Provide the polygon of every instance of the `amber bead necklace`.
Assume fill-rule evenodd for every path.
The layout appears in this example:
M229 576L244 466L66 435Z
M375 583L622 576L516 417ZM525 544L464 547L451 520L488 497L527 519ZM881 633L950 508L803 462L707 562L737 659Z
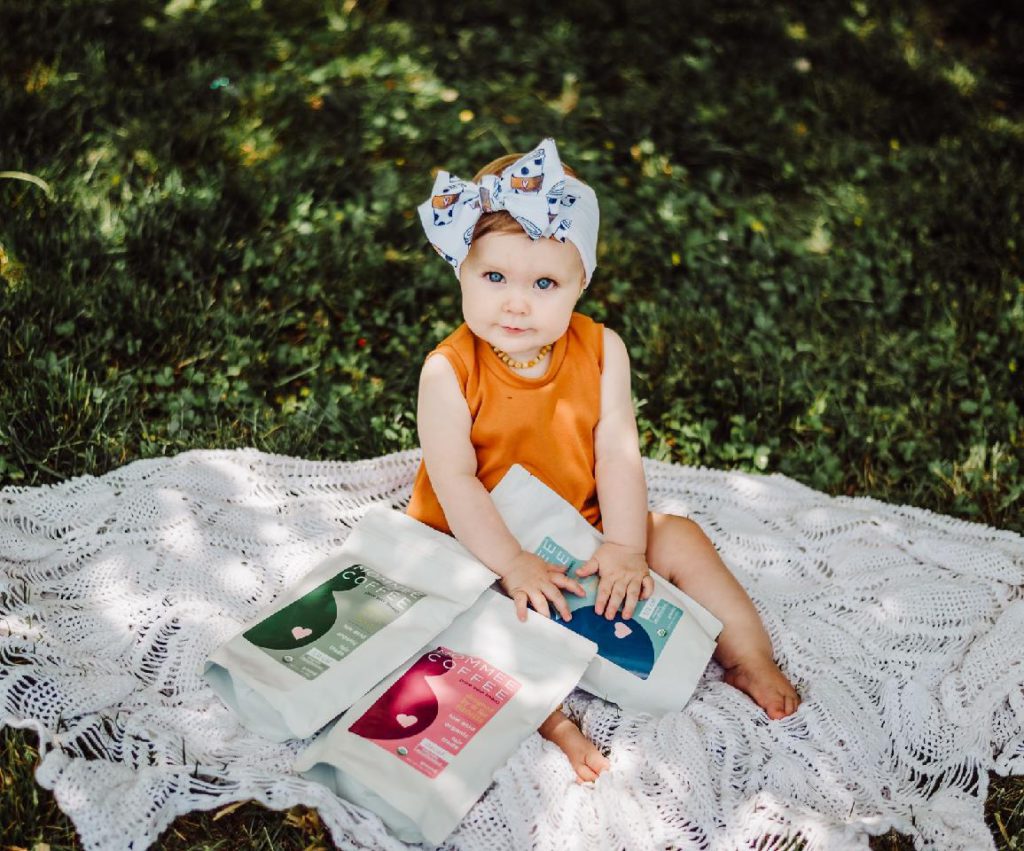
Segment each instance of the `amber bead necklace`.
M535 357L527 361L519 361L515 360L505 352L492 345L492 349L499 359L508 366L514 369L528 369L534 367L542 361L553 348L552 344L544 344Z

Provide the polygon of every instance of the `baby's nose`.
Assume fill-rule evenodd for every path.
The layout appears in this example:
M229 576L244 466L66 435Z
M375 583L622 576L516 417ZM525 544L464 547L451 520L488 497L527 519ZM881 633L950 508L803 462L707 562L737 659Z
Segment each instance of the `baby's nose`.
M528 299L521 294L516 292L508 292L503 306L506 312L518 314L523 314L527 313L529 308Z

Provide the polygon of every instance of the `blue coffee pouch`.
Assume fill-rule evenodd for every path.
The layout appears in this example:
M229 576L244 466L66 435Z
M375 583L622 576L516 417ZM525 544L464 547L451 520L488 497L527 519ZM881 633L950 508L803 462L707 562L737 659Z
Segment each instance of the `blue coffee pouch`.
M659 714L680 710L690 698L716 646L716 638L723 626L713 615L673 585L652 572L655 587L653 595L638 604L632 618L624 619L620 610L612 621L595 613L598 576L580 579L587 596L564 595L573 617L566 622L556 613L554 618L566 628L598 644L598 654L586 670L579 687L628 709ZM490 494L503 519L522 547L552 564L562 566L572 578L599 546L603 537L570 504L519 465L514 465Z

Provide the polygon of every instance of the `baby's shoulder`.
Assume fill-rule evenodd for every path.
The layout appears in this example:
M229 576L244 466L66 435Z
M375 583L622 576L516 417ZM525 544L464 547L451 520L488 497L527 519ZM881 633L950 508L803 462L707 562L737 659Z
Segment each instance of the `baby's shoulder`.
M600 364L602 362L605 345L605 335L606 329L604 325L583 314L574 312L570 321L569 333L572 338Z
M582 313L577 312L573 312L570 321L570 329L582 334L600 334L601 330L605 327L602 323L598 323L590 317Z
M464 322L440 342L430 354L446 348L458 351L462 351L473 346L473 335L467 324Z
M453 354L464 361L472 350L474 345L473 336L466 324L462 324L438 343L424 356L424 366L431 361L436 359L436 355L443 355L451 361Z
M444 381L454 375L459 385L464 388L474 359L474 338L467 325L464 323L428 353L421 369L421 376L425 379L432 378Z

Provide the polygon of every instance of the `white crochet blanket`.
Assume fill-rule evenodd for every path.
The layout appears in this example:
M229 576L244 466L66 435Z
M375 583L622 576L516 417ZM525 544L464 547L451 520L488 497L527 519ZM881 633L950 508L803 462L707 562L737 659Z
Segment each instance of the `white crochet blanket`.
M459 849L684 849L782 848L798 834L810 849L867 848L867 836L894 827L930 847L972 850L995 847L982 816L989 772L1024 773L1024 541L1017 535L864 498L831 498L781 476L755 476L646 462L652 508L698 519L753 596L770 630L781 665L804 694L796 716L772 723L712 665L684 712L659 719L624 715L613 706L576 692L569 702L589 735L609 751L613 768L592 785L577 785L564 757L535 734L522 745L448 842ZM83 477L55 486L0 491L0 723L37 731L44 758L38 773L91 849L144 849L179 814L253 798L273 808L313 805L342 848L401 848L376 818L288 771L303 743L271 744L242 729L198 676L205 656L342 541L371 502L405 503L419 456L415 451L351 463L311 462L247 451L191 451L176 457L136 462L99 478Z

